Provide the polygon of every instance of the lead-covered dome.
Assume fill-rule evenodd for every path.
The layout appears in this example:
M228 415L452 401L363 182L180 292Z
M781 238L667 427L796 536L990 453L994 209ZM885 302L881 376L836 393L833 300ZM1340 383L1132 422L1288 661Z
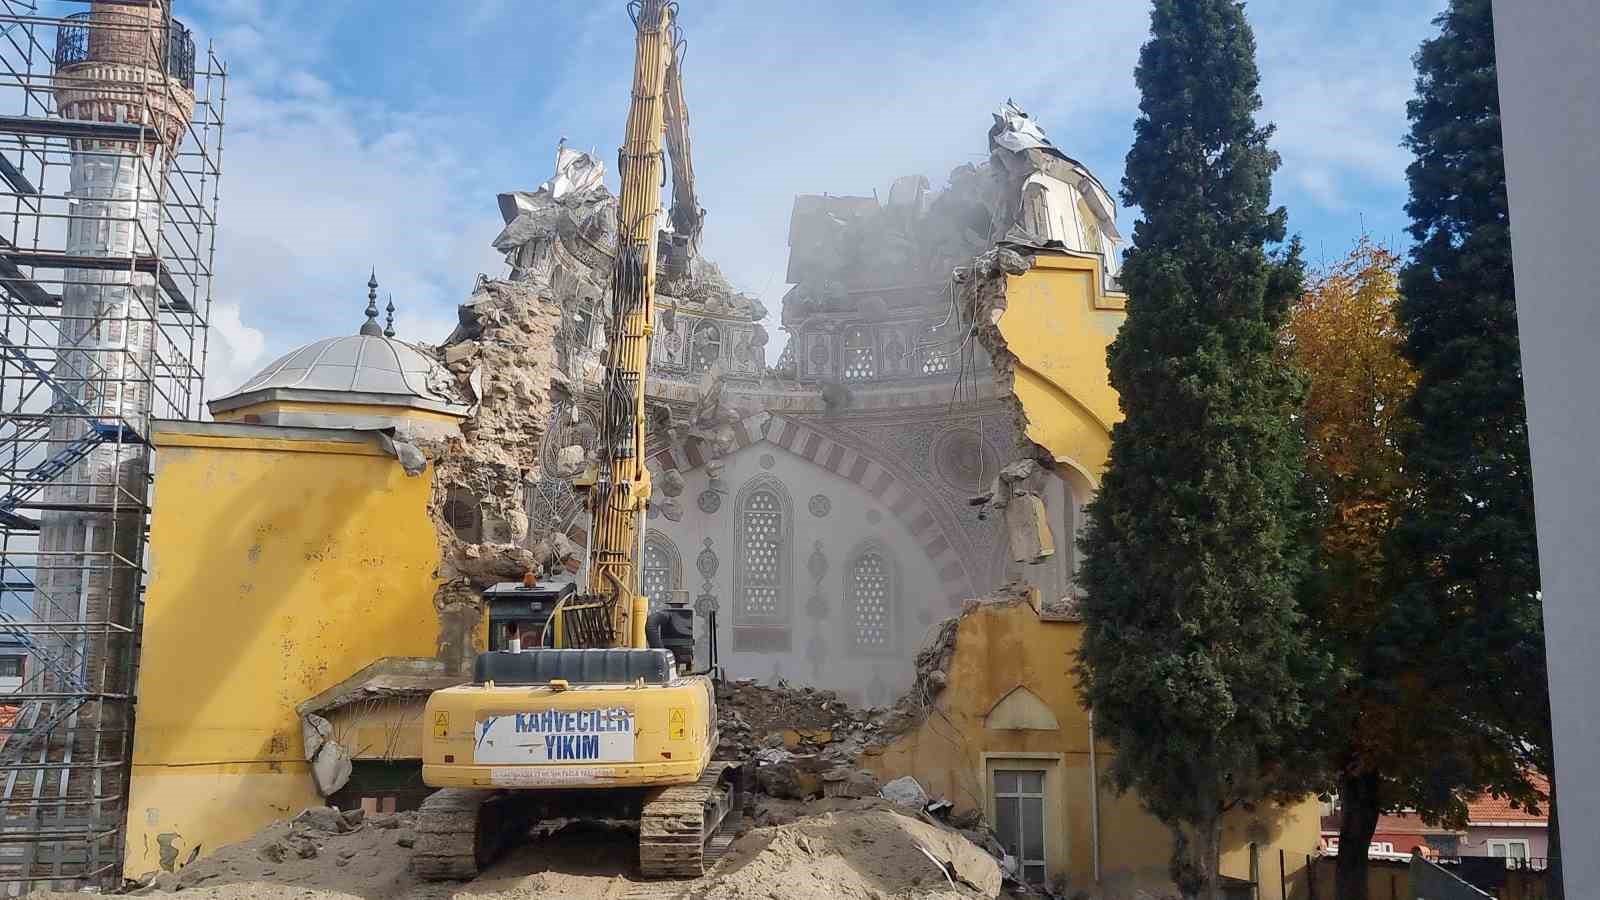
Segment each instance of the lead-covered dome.
M441 363L422 350L394 338L391 303L391 326L387 329L377 326L376 281L372 280L366 322L358 334L324 338L285 354L232 392L208 402L213 416L272 401L398 406L461 415L467 407L449 392L453 379Z

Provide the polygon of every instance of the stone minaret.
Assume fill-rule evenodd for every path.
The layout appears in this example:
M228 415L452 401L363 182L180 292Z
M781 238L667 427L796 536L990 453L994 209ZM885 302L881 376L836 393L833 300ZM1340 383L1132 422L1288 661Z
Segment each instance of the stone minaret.
M53 375L60 388L52 405L51 453L75 460L43 489L37 607L40 619L62 624L45 639L45 651L56 661L46 682L54 692L111 695L84 703L53 732L52 760L71 752L72 767L42 772L49 794L77 800L66 815L88 815L121 830L123 801L126 791L126 761L131 757L130 707L133 686L135 618L146 494L148 418L165 374L158 326L160 305L173 302L157 281L152 262L159 257L166 171L194 113L194 51L187 31L170 19L169 0L148 0L148 5L94 2L80 28L62 30L53 87L60 119L139 127L104 135L74 138L71 144L69 210L63 249L68 258L107 259L106 267L64 268L58 349Z

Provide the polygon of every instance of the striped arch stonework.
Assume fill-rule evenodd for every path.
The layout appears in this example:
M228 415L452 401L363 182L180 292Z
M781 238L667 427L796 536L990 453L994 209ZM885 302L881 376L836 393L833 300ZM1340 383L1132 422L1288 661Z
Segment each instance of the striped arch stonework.
M873 457L839 443L796 420L763 411L733 424L736 447L734 452L764 440L851 481L878 499L914 536L944 587L948 609L959 609L965 600L976 595L976 579L964 564L950 539L944 534L934 514L919 494ZM688 472L701 467L710 458L698 441L691 440L656 450L647 464L655 476L672 469Z

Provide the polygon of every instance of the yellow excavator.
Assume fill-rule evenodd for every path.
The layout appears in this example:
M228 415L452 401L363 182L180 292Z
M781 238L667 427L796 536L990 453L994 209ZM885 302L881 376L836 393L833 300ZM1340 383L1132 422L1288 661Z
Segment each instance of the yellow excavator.
M419 809L412 866L429 880L471 879L506 845L526 835L536 822L569 819L632 823L639 829L639 868L646 877L693 877L704 873L707 844L739 806L738 765L711 759L718 744L714 686L710 676L693 673L693 612L680 604L651 613L640 586L640 541L652 485L646 465L645 375L654 325L660 202L665 173L664 133L673 153L675 200L669 257L692 255L704 213L695 206L675 2L634 0L627 6L637 32L635 72L626 138L618 159L622 184L597 464L578 480L592 518L584 592L571 580L534 580L490 595L491 650L476 657L473 682L431 694L423 721L423 781L436 790Z

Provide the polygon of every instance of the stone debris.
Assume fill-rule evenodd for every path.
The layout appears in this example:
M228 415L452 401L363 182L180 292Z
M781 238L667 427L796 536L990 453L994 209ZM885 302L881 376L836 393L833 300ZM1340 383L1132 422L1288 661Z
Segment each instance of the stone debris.
M930 804L929 796L918 781L914 777L907 775L893 780L884 785L880 792L882 797L899 807L914 810L922 810Z
M1001 468L988 493L972 500L973 504L983 506L985 511L999 511L1004 517L1012 561L1027 564L1039 564L1054 555L1054 540L1042 495L1045 468L1031 458L1024 458Z

